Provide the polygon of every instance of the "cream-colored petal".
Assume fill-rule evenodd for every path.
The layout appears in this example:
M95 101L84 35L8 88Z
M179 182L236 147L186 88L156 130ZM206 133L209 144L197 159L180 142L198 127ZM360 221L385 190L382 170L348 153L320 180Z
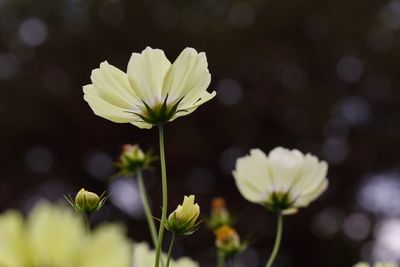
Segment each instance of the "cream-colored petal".
M175 114L171 121L179 117L188 115L194 111L201 105L215 97L216 93L215 91L214 91L210 93L206 91L205 91L198 101L194 103L194 104L190 106L188 105L185 107L180 105L178 108L179 112Z
M305 182L301 184L298 185L298 189L301 193L302 194L307 194L317 189L326 179L328 169L328 165L325 161L321 161L314 167L310 169L309 168L308 174L306 173L303 174L302 178Z
M283 210L282 213L284 215L292 215L297 213L298 211L298 209L296 208L288 208L290 209Z
M317 183L316 178L315 180L320 165L318 159L314 156L310 154L307 154L304 158L304 160L301 172L299 175L297 180L292 184L290 192L295 196L298 196L311 187L312 187Z
M85 93L84 98L91 108L96 115L117 123L131 123L140 128L148 129L152 127L152 125L144 122L142 120L140 117L132 113L133 111L128 109L113 105L102 98L97 94L95 86L90 84L83 87Z
M288 192L291 188L291 187L299 177L302 169L304 159L303 155L300 151L296 150L289 150L281 147L277 147L269 153L268 158L270 168L273 178L275 186L275 191Z
M182 99L180 106L180 108L190 108L203 96L211 81L211 76L208 70L208 65L205 53L198 53L194 48L185 48L171 66L166 75L164 80L162 94L164 96L168 95L168 103L176 103L177 101Z
M171 65L170 61L166 57L163 51L159 49L153 49L148 47L140 53L133 53L129 62L127 72L130 84L136 95L150 106L153 106L158 103L162 103L164 99L162 99L162 88L164 79L167 72Z
M133 267L152 267L154 266L155 258L155 252L151 250L150 249L149 245L147 243L141 242L143 243L138 243L134 244L133 251Z
M109 266L118 267L131 267L132 252L132 246L128 239L126 238L124 228L118 225L104 225L95 229L95 230L88 243L81 252L82 256L79 261L78 267L111 267Z
M21 215L18 212L10 211L9 212L3 213L0 217L0 266L13 267L18 267L31 265L30 264L29 254L27 250L23 219Z
M96 115L97 115L117 123L131 123L141 128L151 128L151 126L144 122L137 116L133 112L140 114L144 108L143 104L134 93L128 81L127 75L118 69L104 61L98 69L93 70L91 77L92 83L83 87L84 94L84 98L88 103Z
M239 190L246 199L253 202L259 203L263 203L267 201L273 189L272 181L270 175L270 171L267 162L267 157L261 150L257 149L252 149L249 155L239 158L236 163L236 167L233 173L235 180Z
M248 176L243 176L237 172L235 171L234 170L233 175L235 178L235 182L238 189L242 196L247 200L254 203L262 204L268 200L269 197L270 196L249 182L246 178Z
M134 93L128 81L128 76L123 72L117 68L109 64L106 61L101 63L99 68L92 71L91 80L96 89L96 94L103 99L115 106L127 109L131 109L131 108L139 103L137 97Z
M36 206L30 214L28 222L28 241L32 258L33 266L65 266L66 262L76 267L79 254L85 244L85 227L80 217L65 207L52 206L47 203L43 203Z
M310 202L311 202L317 198L324 192L325 192L327 188L329 183L328 180L324 179L326 180L322 180L318 186L313 189L315 190L311 191L307 192L307 193L302 195L296 200L295 205L295 206L302 207L308 206Z
M171 267L199 267L199 264L191 259L187 257L185 257L175 260L171 263Z

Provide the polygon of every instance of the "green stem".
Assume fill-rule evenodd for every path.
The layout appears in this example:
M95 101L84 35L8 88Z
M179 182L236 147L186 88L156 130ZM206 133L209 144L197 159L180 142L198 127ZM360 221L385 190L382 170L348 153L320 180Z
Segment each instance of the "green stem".
M176 235L177 234L173 233L169 248L167 258L166 267L169 267L169 265L172 254L173 247Z
M282 237L283 221L283 216L281 212L278 213L278 218L277 233L273 250L266 265L266 267L271 267L277 255L280 245Z
M164 229L166 220L167 210L167 198L168 200L167 191L167 186L166 165L165 160L164 137L164 133L163 126L159 124L159 134L160 156L161 165L162 185L162 212L160 225L158 235L158 240L156 248L156 254L155 267L159 267L160 263L161 248L162 246L164 233Z
M235 254L233 261L233 266L235 267L239 267L239 265L238 254Z
M217 256L217 267L225 267L225 256L223 252L219 250L218 249Z
M148 226L150 231L153 244L156 248L157 242L157 235L156 228L152 213L150 207L144 183L143 178L142 170L140 168L137 172L137 178L139 186L141 197L146 218Z
M84 212L84 216L86 227L87 232L90 233L91 231L91 213L89 212Z

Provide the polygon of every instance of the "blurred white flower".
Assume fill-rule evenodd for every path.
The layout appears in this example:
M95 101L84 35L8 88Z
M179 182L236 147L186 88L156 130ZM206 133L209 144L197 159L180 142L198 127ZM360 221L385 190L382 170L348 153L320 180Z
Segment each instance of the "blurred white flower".
M162 50L148 47L141 53L133 53L128 64L127 74L106 62L101 63L99 68L92 71L91 79L92 84L84 86L84 97L96 115L118 123L131 123L140 128L150 128L154 125L164 124L181 116L187 115L194 111L197 107L211 99L216 95L215 90L211 93L205 91L211 82L211 76L208 70L207 58L204 52L199 53L193 48L185 48L172 65Z
M352 267L398 267L397 263L389 262L391 263L387 262L376 262L375 264L371 265L367 263L363 262L361 262L357 264Z
M98 228L92 233L88 233L84 223L77 214L63 206L58 206L45 203L39 203L31 212L28 219L25 221L20 213L14 211L10 211L0 215L0 266L5 267L41 267L45 266L62 267L67 267L71 266L78 267L107 267L111 266L116 267L129 267L131 262L131 247L130 243L126 238L123 230L120 226L112 224L105 225Z
M155 251L150 249L148 244L143 242L142 243L138 243L134 244L133 255L133 266L131 267L153 267L154 265L156 255ZM199 267L199 264L196 262L187 257L182 257L181 259L175 260L171 259L169 267ZM163 257L165 263L166 261L166 255L164 253Z
M314 156L310 154L305 155L297 150L289 150L281 147L277 147L270 152L268 156L259 149L251 149L250 154L238 159L236 163L236 169L232 172L237 186L240 192L248 201L260 204L265 206L273 211L288 214L297 212L298 208L307 206L327 189L328 181L326 178L328 166L326 162L320 161Z

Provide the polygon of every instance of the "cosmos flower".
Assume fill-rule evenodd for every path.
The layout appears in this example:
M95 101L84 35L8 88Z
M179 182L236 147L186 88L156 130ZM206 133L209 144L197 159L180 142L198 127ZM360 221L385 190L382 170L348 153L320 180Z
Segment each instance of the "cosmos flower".
M91 79L92 83L83 87L84 97L96 115L118 123L130 123L140 128L150 128L154 125L162 125L179 117L189 114L216 95L215 91L211 93L205 91L211 82L211 76L208 70L208 65L205 53L199 53L193 48L185 48L172 65L162 50L148 47L140 53L133 53L129 61L126 73L111 65L106 61L100 64L99 68L92 71Z
M326 178L328 166L326 162L320 161L314 156L310 154L305 155L297 150L289 150L281 147L277 147L270 152L268 156L259 149L251 149L250 154L238 159L236 163L236 169L232 172L237 186L240 192L248 201L260 204L265 206L272 211L288 214L297 212L298 208L307 206L325 191L328 185L328 181Z
M40 203L34 207L26 221L19 212L14 211L10 211L0 215L0 266L5 267L41 267L45 266L60 267L67 267L71 266L78 267L107 267L111 266L118 267L129 267L131 262L131 244L125 237L123 229L119 226L114 224L110 224L99 227L91 234L86 231L85 225L81 219L77 214L63 206L58 206L45 203Z
M367 264L369 263L361 262L353 266L356 267L398 267L397 263L391 262L377 262L373 265Z
M155 251L150 249L147 243L138 243L134 244L133 255L133 266L131 267L152 267L154 266L155 258L156 254ZM183 257L174 261L172 258L169 266L172 267L199 267L199 264L196 262L187 257ZM166 255L163 255L164 261L164 263L166 259Z

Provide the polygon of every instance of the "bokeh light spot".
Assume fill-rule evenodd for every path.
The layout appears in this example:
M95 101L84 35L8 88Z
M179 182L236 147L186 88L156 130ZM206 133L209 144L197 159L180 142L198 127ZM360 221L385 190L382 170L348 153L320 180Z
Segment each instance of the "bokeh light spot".
M52 152L47 148L43 146L36 146L38 147L34 147L28 151L25 157L25 162L27 166L31 171L39 173L44 173L48 172L52 168L54 161L54 157Z
M25 20L20 24L18 32L18 35L22 42L23 42L27 45L32 46L36 46L40 45L47 39L48 33L47 27L45 23L41 19L35 18L30 18Z
M224 104L228 106L234 105L239 103L242 98L242 88L239 82L235 80L231 79L224 79L219 83L217 91L217 96L219 101Z

